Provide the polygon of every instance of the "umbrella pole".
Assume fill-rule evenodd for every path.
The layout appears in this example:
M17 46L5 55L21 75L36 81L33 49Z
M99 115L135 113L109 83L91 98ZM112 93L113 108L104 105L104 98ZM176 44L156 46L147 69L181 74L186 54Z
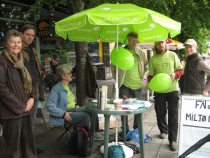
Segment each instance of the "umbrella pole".
M115 145L118 145L118 118L116 114L116 130L115 141Z
M119 98L119 94L118 81L118 66L116 66L116 81L115 85L116 95L115 94L116 98L114 99L118 99ZM118 119L116 114L116 133L115 137L116 135L115 142L116 140L115 144L117 145L118 139ZM119 53L118 50L118 40L119 36L118 35L119 25L117 25L117 53Z
M118 99L119 98L119 94L118 81L118 66L116 66L116 79L115 83L116 81L115 86L115 90L116 94L114 99ZM119 25L117 25L117 44L116 42L117 54L118 52L118 40L119 36L118 35Z

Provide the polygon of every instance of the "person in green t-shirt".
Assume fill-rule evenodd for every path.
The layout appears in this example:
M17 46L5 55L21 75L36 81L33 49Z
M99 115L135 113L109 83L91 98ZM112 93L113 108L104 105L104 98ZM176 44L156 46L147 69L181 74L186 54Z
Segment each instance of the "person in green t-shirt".
M170 88L165 91L161 92L156 92L154 93L155 99L155 108L157 120L157 122L160 132L161 133L159 137L162 139L164 139L168 133L168 139L170 144L170 148L173 152L177 150L177 146L176 142L177 140L178 126L178 103L179 99L178 92L179 87L178 86L178 80L182 74L183 72L182 67L180 61L178 57L175 52L169 51L168 51L167 47L166 42L164 39L163 41L159 41L155 42L154 49L154 53L155 53L150 59L148 78L148 84L152 78L156 75L160 73L165 73L171 76L172 82L172 84ZM166 118L167 110L168 108L168 125Z
M128 41L128 45L125 46L125 50L126 49L133 55L134 59L134 65L131 69L127 70L122 70L118 68L118 80L119 94L119 98L123 98L124 99L129 98L133 98L142 99L142 88L143 78L147 70L148 64L148 59L147 61L146 53L141 48L137 47L138 41L138 34L135 32L131 32L127 34ZM113 76L116 77L116 67L113 65L111 65L111 68ZM134 129L138 128L137 123L137 118L135 114L134 118L134 122L133 127ZM126 117L126 127L127 131L129 130L128 121L128 117Z

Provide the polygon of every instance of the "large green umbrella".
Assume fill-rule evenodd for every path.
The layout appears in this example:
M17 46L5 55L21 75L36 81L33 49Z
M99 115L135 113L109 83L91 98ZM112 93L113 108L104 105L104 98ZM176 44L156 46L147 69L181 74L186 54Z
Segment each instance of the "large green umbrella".
M181 29L181 23L178 22L152 10L140 7L133 4L103 4L93 8L82 11L57 22L56 21L55 29L56 33L66 39L68 37L72 41L76 41L93 42L97 41L100 37L101 41L106 42L121 42L125 39L127 34L132 31L139 33L139 42L147 42L156 41L160 40L167 39L170 34L171 38L179 34Z
M179 34L181 29L181 23L175 21L165 16L154 11L131 4L103 4L94 8L88 9L68 17L64 19L57 22L55 26L56 35L57 34L64 38L68 38L72 41L95 42L99 39L104 42L116 42L118 47L118 42L124 41L128 33L133 31L138 33L139 37L139 42L148 42L161 40L165 40L170 36L171 38ZM119 94L118 83L118 67L116 70L116 81L115 85L116 91L117 98ZM104 157L107 157L108 149L107 143L108 145L107 139L105 139L104 148ZM141 143L141 157L144 158L143 141ZM142 138L144 133L141 133ZM105 137L109 137L106 134ZM122 130L125 131L125 129Z
M128 33L133 31L138 33L139 37L139 42L149 42L168 39L169 35L171 38L175 36L180 33L181 27L181 23L178 22L152 10L140 7L133 4L103 4L94 8L88 9L73 15L61 20L56 23L55 28L56 33L64 38L68 38L72 41L95 42L99 39L104 42L117 42L117 49L118 47L118 42L124 41ZM118 94L118 69L116 69L116 82L115 87L117 91L116 97Z

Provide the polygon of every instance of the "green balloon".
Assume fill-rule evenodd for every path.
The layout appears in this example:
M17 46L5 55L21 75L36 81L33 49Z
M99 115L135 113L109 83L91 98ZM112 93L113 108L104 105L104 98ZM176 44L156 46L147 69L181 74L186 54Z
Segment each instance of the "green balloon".
M148 88L157 92L161 92L165 91L169 88L171 87L172 82L171 78L168 74L164 73L160 73L156 75L155 75L151 80L148 85Z
M110 56L111 62L112 64L116 66L117 65L116 58L117 48L115 47L111 52Z
M128 70L132 68L134 64L134 58L132 54L127 50L121 47L120 48L119 46L118 51L116 54L117 59L116 62L117 60L117 65L120 69L124 70Z
M128 38L126 37L124 41L124 44L127 45L129 44Z

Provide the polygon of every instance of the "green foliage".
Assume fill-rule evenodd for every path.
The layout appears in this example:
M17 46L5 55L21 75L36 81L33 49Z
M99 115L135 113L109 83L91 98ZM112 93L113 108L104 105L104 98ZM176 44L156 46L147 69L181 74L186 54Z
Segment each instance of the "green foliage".
M186 1L180 0L137 0L84 0L83 3L87 3L90 8L94 7L104 3L114 3L112 4L121 3L132 3L137 5L143 7L156 11L169 17L177 21L181 22L182 26L181 34L173 39L183 42L189 38L193 38L197 41L199 48L200 53L207 53L207 47L206 42L210 40L210 11L209 13L210 7L210 0L184 0ZM31 7L30 14L39 10L44 6L49 6L49 9L53 10L53 6L57 5L61 5L71 4L69 7L73 4L78 5L72 0L63 0L59 1L55 0L36 0L36 3ZM181 49L178 53L180 57L183 57L185 53Z
M60 5L66 5L66 0L58 0L60 1L56 0L36 0L36 4L35 2L31 7L31 8L28 12L28 17L29 17L35 14L37 15L37 17L38 19L40 15L39 14L40 10L45 6L47 8L52 11L54 11L54 7Z
M206 53L208 48L206 44L210 39L210 31L209 33L210 25L210 11L209 13L210 5L210 1L208 0L187 0L183 2L183 0L157 0L159 1L150 0L146 1L143 0L139 1L139 5L146 8L151 9L158 12L163 14L177 21L181 22L182 27L181 34L174 38L176 40L183 42L188 38L192 38L196 40L198 44L199 48L198 50L201 54ZM182 60L185 55L185 54L184 50L180 50L177 53Z

